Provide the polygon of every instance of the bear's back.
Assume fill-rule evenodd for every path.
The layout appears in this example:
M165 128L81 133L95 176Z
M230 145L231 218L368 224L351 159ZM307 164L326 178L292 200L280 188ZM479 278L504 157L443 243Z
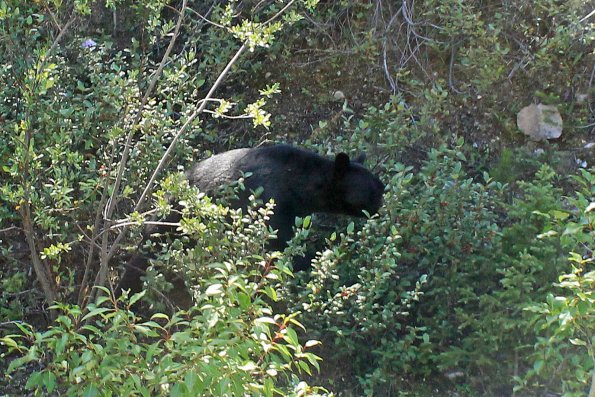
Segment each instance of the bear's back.
M221 186L237 181L242 175L242 171L239 165L242 160L248 153L251 149L245 148L233 150L216 155L197 163L186 173L190 184L197 187L208 194L212 194Z
M243 176L250 175L243 181L248 191L263 188L263 199L267 200L271 198L278 200L287 196L288 190L309 184L314 180L319 179L324 171L333 165L331 161L315 154L292 146L280 144L271 146L237 149L221 153L204 160L193 166L187 173L189 183L209 195L215 194L220 187L234 182Z

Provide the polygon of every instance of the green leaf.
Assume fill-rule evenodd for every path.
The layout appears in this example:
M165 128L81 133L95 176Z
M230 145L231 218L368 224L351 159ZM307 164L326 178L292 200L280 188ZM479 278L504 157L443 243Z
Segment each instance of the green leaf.
M571 215L567 212L558 210L553 210L549 212L551 213L550 214L554 216L555 219L559 220L563 220L569 217Z
M33 348L29 350L25 356L16 358L11 361L7 369L7 374L10 374L15 370L29 363L30 362L38 359L37 355L35 353L35 349ZM29 383L28 381L27 384Z
M284 340L285 340L289 343L294 346L298 346L299 344L299 340L296 331L292 328L286 328L286 333L284 336Z
M552 230L545 232L546 233L539 234L535 237L538 239L542 239L556 236L559 233L555 232L557 231Z
M190 371L186 373L184 379L184 383L188 389L191 395L200 395L204 389L204 384L201 378L194 371Z
M46 388L49 393L53 392L56 386L56 381L57 379L55 374L47 370L43 371L40 380L42 385Z
M100 307L99 307L92 310L83 317L83 321L88 319L89 318L94 317L98 315L107 312L112 311L115 309Z
M83 397L93 397L101 395L99 388L94 384L90 384L90 385L86 387L82 394Z
M260 317L255 319L254 322L257 324L261 324L263 323L276 325L276 321L273 318L264 316L265 317Z
M249 361L244 364L245 365L238 366L238 369L243 370L241 371L251 372L258 368L256 364L254 362L250 361Z
M159 319L163 319L167 321L169 321L169 316L163 313L156 313L151 316L151 320Z
M183 383L176 383L171 389L169 395L173 397L188 396L189 394L187 386Z
M311 223L311 216L306 216L303 221L303 228L308 229L310 227Z
M244 310L249 309L251 302L251 297L247 294L243 292L239 292L237 296L238 301L240 305L240 308Z
M146 293L146 290L141 290L143 291L133 294L131 298L130 297L129 305L132 306L142 298L143 298Z
M580 339L576 338L573 338L569 339L570 343L574 345L581 346L587 346L587 343L584 341Z
M262 287L262 292L266 295L272 300L276 302L278 299L277 291L273 288L271 286L267 286L263 288Z
M219 283L215 284L213 284L208 287L205 292L206 295L209 296L221 295L223 292L223 285Z
M308 375L312 375L311 370L309 366L306 362L302 361L298 361L298 363L297 363L300 369L307 373Z
M346 229L348 234L352 234L354 232L355 226L354 222L350 222L347 227L347 229Z
M577 224L573 222L568 222L566 227L563 233L563 235L573 235L578 233L582 233L583 229L583 225Z
M64 351L69 341L69 334L64 332L56 343L55 348L56 353L59 355L63 354Z

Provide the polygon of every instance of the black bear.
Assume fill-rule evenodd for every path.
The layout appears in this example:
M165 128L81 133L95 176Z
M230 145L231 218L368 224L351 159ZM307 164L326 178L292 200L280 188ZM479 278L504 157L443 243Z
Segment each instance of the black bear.
M273 198L276 205L268 225L277 230L277 239L270 242L269 247L274 250L282 250L292 237L292 227L297 216L301 217L317 212L336 213L362 217L365 211L371 214L377 213L382 204L384 186L380 179L362 165L363 160L362 156L352 162L346 153L338 153L334 160L326 158L312 152L288 145L282 144L264 147L236 149L216 155L198 163L186 172L189 183L209 195L216 193L218 188L236 181L246 174L251 174L244 181L245 191L233 206L245 209L250 192L262 187L262 192L259 198L266 202ZM136 254L130 261L117 289L118 294L123 289L129 289L133 292L141 291L141 277L148 265L148 258ZM303 270L304 265L294 266L294 270ZM151 233L145 230L145 236Z

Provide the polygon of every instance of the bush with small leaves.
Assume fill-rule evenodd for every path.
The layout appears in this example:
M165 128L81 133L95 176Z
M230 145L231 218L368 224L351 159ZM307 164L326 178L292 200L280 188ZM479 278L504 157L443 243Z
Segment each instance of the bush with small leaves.
M539 237L547 242L553 241L561 245L570 252L568 263L563 266L555 286L541 302L534 302L524 308L529 313L533 313L530 324L538 339L532 347L533 366L522 376L516 376L517 385L515 389L520 391L536 390L542 393L559 393L566 397L584 396L586 390L590 389L589 396L595 395L595 316L595 269L593 265L595 261L595 170L581 170L581 174L575 177L578 188L573 196L568 198L568 205L563 208L554 209L541 214L545 219L544 231Z
M28 377L26 388L37 393L93 394L102 396L139 394L144 395L167 394L177 396L215 395L222 396L254 395L271 396L297 396L322 395L323 389L309 386L299 378L319 368L318 357L310 352L316 341L299 342L296 328L303 328L294 314L276 314L270 305L277 300L276 284L284 282L290 273L276 255L266 254L263 243L272 235L264 220L271 214L272 204L261 208L254 204L246 215L217 204L187 185L173 189L172 182L180 178L172 178L164 185L181 193L184 214L180 228L197 243L195 247L185 247L177 240L173 245L165 244L167 257L159 256L155 264L166 262L179 270L180 277L192 285L192 308L169 315L155 312L147 321L140 318L130 308L145 295L146 290L129 298L126 293L116 302L108 289L102 288L105 295L84 310L76 306L61 304L54 307L60 314L52 328L43 332L34 331L29 325L17 324L21 332L3 337L0 342L8 351L1 354L20 352L20 358L12 359L7 375L18 378L19 369L32 362L43 367ZM155 282L148 276L148 291L155 291Z

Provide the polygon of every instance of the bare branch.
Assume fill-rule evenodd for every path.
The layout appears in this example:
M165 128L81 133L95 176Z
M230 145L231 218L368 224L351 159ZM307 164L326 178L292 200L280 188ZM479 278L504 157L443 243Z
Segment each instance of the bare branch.
M591 382L590 390L588 396L589 397L595 397L595 368L593 371Z
M212 114L222 118L229 119L247 119L252 118L252 116L244 114L245 115L230 116L232 115L221 114L214 111L208 110L206 109L202 112L205 113Z
M581 23L585 21L594 15L595 15L595 10L592 11L587 15L577 22L580 23Z
M451 53L449 65L448 84L451 90L457 94L461 94L462 92L457 89L454 85L453 80L453 76L454 62L458 48L459 44L457 41L457 43L451 44Z
M16 226L11 226L7 228L0 229L0 233L5 233L14 230L20 230L22 231L23 229Z
M147 225L169 226L170 227L178 227L181 225L180 222L174 222L152 221L146 221L142 222L134 221L130 221L128 222L124 222L110 226L110 230L114 230L120 228L136 225L136 226Z
M90 240L91 246L87 258L83 278L80 287L77 301L79 306L82 307L86 297L88 297L89 286L88 283L94 256L94 248L96 247L101 248L96 243L100 233L99 232L103 218L102 215L102 210L105 206L109 196L109 178L105 177L104 180L100 201L97 207L92 233ZM110 175L112 171L112 164L116 154L116 147L114 142L111 149L110 160L108 163L107 175Z
M384 35L382 43L383 47L383 64L385 75L391 87L393 94L396 94L398 88L395 80L392 76L389 70L388 63L387 49L388 47L387 43L388 39L388 35L391 29L391 27L395 20L402 12L403 8L401 7L391 18L386 26L384 30Z
M32 219L32 213L30 197L31 193L31 182L29 173L30 147L33 132L30 127L27 127L24 138L25 153L22 165L22 177L23 199L19 210L22 218L23 228L29 248L32 263L38 280L42 287L46 301L51 304L58 299L57 285L48 266L42 262L40 258L35 235L35 231ZM49 58L70 27L76 19L74 15L64 26L60 31L38 66L37 75L42 71ZM29 112L27 110L26 119L30 118ZM55 315L51 314L52 318Z
M595 63L592 68L590 78L589 80L588 91L591 92L591 90L595 76ZM595 109L593 109L591 99L591 95L589 95L588 100L589 111L590 109L591 113L595 113Z
M284 7L272 17L263 23L265 24L269 24L275 20L283 14L295 1L296 0L291 0L291 1L287 3L285 7Z
M214 93L228 73L231 68L239 58L246 48L246 44L243 44L238 50L234 56L229 62L219 76L199 106L188 119L174 137L150 178L134 209L137 212L142 206L146 198L153 188L153 185L158 174L160 173L174 148L180 138L186 131L190 125L198 115L202 113Z
M199 17L200 19L209 24L215 26L219 28L224 28L226 27L213 21L209 19L193 9L189 7L188 6L187 10L192 13ZM165 7L172 10L177 13L179 13L179 11L173 7L169 5L165 5Z
M243 44L224 69L207 94L199 103L201 103L200 107L191 115L174 137L168 148L162 157L157 167L153 173L133 211L138 211L142 206L144 201L153 189L153 185L157 176L164 167L177 142L189 127L191 123L197 116L203 112L206 105L212 98L211 98L215 91L221 83L233 65L246 48L246 44ZM123 229L113 242L111 249L107 255L107 261L114 255L118 248L118 245L124 235L126 228Z
M187 3L187 0L183 0L179 16L171 39L158 68L153 76L145 93L141 101L140 107L132 124L131 130L128 134L117 173L111 196L108 201L104 213L105 229L109 228L109 223L116 205L122 179L129 155L133 137L135 133L135 129L139 122L142 116L142 111L153 91L157 82L161 75L179 34ZM107 280L108 266L109 259L111 258L110 252L113 251L115 243L112 246L112 250L108 250L108 242L109 234L105 233L102 237L100 260L100 268L95 281L94 285L103 286ZM95 289L92 294L95 296L100 293L100 289Z

